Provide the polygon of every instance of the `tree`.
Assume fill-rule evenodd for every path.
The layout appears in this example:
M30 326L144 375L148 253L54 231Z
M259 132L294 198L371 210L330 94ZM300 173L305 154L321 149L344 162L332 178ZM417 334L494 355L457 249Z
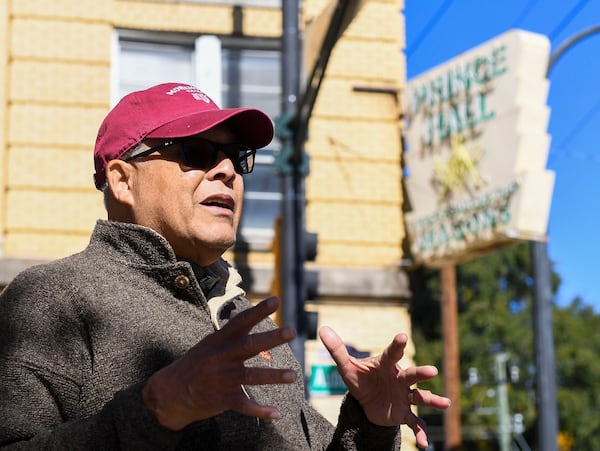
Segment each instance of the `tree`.
M498 351L508 355L508 394L511 413L522 415L525 439L531 444L535 438L535 360L533 355L532 290L530 251L527 243L520 243L476 259L457 267L457 285L459 301L459 332L461 375L463 381L461 405L465 449L496 449L490 444L496 441L497 419L496 379L494 371L494 362ZM600 352L600 337L596 338L600 318L580 300L575 300L568 308L555 308L554 314L560 430L573 442L574 449L600 449L600 420L592 413L600 407L600 363L593 358ZM441 295L438 272L421 268L412 273L412 286L415 301L412 306L413 328L417 362L435 362L440 368L442 351L439 300ZM438 391L442 390L442 378L437 378L428 388ZM557 291L560 281L559 275L552 272L553 294ZM426 417L431 412L423 411Z
M600 354L600 315L596 314L591 307L584 305L582 299L576 297L568 307L555 310L555 334L559 415L561 430L572 439L572 449L583 450L600 450L600 418L598 414L600 410L600 362L598 358Z

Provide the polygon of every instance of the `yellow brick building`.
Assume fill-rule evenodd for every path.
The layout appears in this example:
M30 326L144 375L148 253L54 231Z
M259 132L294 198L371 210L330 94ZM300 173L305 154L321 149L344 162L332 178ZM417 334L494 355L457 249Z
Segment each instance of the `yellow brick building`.
M186 57L181 66L196 68L191 81L210 80L215 74L199 74L204 49L211 53L211 42L198 38L216 36L223 61L223 92L232 93L234 61L261 68L261 51L269 50L268 66L275 72L281 48L281 0L5 0L0 3L0 245L0 285L6 285L17 272L28 265L78 252L86 245L96 219L105 217L101 194L93 186L92 150L99 123L120 94L144 81L150 82L155 71L160 81L181 81L180 53ZM310 124L306 148L311 157L311 170L306 182L307 228L319 234L319 254L314 265L320 274L320 300L307 307L319 312L319 323L333 326L347 342L362 351L379 353L397 331L410 332L408 281L401 267L404 237L401 156L401 113L398 96L405 82L403 0L368 0L335 46ZM249 293L255 300L267 296L273 271L273 257L266 242L272 229L270 225L257 244L233 249L228 256L249 279ZM301 28L319 16L329 1L323 0L302 1ZM335 422L336 397L313 397L313 403ZM319 343L307 342L307 369L324 359ZM247 99L263 91L276 97L275 83L257 87ZM251 47L247 60L234 58L246 45ZM147 78L130 81L130 73ZM154 66L143 66L149 58Z

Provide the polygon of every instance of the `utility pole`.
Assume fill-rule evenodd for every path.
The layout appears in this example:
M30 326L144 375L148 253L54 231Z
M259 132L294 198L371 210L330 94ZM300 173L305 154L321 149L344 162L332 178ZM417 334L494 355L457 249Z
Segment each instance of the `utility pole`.
M500 447L500 451L510 451L511 433L510 417L509 410L507 389L506 376L506 362L509 356L505 353L498 353L495 357L495 363L497 387L497 394L498 410L497 414L498 420L498 430Z
M534 284L534 323L535 341L534 348L536 360L536 405L538 413L538 449L546 451L557 451L558 421L556 394L556 384L553 327L552 295L551 291L550 266L546 242L531 242L531 250ZM577 33L569 38L554 51L550 57L547 69L547 78L557 61L562 55L580 41L592 35L600 32L600 24Z
M456 266L448 265L441 269L442 304L441 308L443 343L444 394L451 399L452 403L450 407L444 411L444 451L457 451L462 448L460 396L460 373L458 331L458 312L456 274Z

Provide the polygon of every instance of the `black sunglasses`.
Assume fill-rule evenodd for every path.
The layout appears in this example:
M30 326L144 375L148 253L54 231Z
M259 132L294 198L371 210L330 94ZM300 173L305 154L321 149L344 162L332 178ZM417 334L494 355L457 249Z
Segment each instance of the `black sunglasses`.
M232 161L236 172L240 174L247 174L251 173L254 167L255 156L256 150L244 144L230 143L225 144L213 142L205 139L204 138L185 138L168 140L158 145L132 156L125 158L124 161L128 162L134 159L144 157L173 145L178 144L180 149L179 154L182 164L190 168L206 170L215 166L218 160L219 153L222 153Z

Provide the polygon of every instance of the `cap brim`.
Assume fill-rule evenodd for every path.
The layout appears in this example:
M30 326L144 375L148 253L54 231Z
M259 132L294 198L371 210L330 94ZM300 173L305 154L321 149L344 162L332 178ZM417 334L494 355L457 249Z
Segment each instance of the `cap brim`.
M175 138L191 136L201 133L219 124L226 124L236 136L237 140L241 143L246 144L256 149L264 148L272 141L274 134L273 122L266 114L259 110L251 108L232 108L194 113L176 119L159 127L147 134L145 138Z

